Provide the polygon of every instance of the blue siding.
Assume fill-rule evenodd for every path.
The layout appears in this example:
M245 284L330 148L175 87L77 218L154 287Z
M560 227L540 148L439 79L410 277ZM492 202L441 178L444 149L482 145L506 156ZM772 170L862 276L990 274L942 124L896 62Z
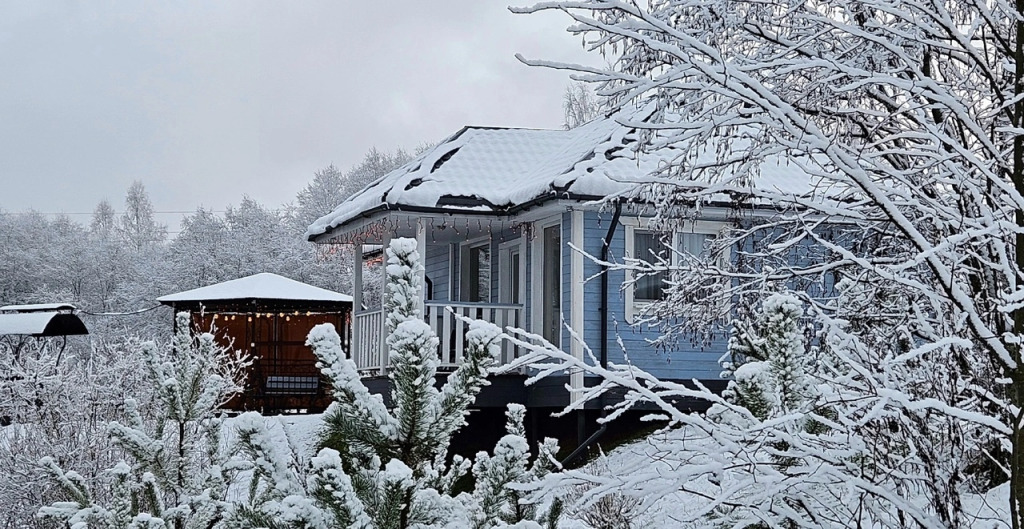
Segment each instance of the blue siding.
M718 380L721 372L719 360L726 350L727 340L723 337L714 340L707 344L697 343L679 343L670 350L664 350L653 346L649 343L660 335L657 329L630 325L626 320L626 309L622 286L625 279L625 271L609 271L608 328L608 361L614 363L625 364L627 356L630 363L660 378ZM597 357L600 351L601 289L598 265L587 258L584 267L584 278L590 278L584 285L584 336ZM600 256L602 241L607 233L612 212L587 212L585 216L584 249L596 257ZM624 254L626 227L620 224L616 229L609 248L609 261L620 261Z
M719 361L726 351L727 339L721 335L707 343L683 339L668 350L652 346L650 342L661 335L657 329L632 325L627 322L625 298L622 288L625 277L624 271L609 271L608 276L608 357L610 362L622 364L626 361L660 378L718 380L721 372ZM562 273L561 300L563 323L571 322L574 310L583 311L583 337L595 356L600 355L601 299L600 265L584 257L583 307L572 307L572 268L573 252L569 246L572 234L572 212L564 212L560 219L562 246ZM447 300L450 289L454 299L459 299L459 244L428 243L425 261L426 273L433 283L433 300ZM586 211L584 215L584 250L595 257L600 256L603 239L609 228L612 212ZM733 253L734 264L741 270L758 270L773 263L755 262L747 255L759 246L771 243L779 234L766 230L749 239ZM533 281L534 277L533 260L534 244L532 238L524 247L520 265L525 268L523 327L532 329ZM518 240L521 235L516 231L506 229L492 234L490 242L492 259L491 290L492 300L498 301L500 293L500 269L499 246L502 242ZM808 242L795 246L785 260L800 264L820 262L823 249ZM834 286L831 276L788 286L822 297L830 295ZM616 226L609 250L609 261L620 261L625 252L626 225ZM571 339L563 326L561 346L567 352L571 347ZM541 236L539 229L535 229L532 237Z

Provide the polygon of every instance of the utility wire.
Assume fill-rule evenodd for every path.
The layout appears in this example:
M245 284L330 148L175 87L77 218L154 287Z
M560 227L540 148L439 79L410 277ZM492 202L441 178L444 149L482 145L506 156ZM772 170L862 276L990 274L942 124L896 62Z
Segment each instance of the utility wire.
M135 315L147 312L153 310L162 306L163 305L158 304L151 307L135 311L127 312L92 312L82 309L77 309L82 313L94 316L120 316Z

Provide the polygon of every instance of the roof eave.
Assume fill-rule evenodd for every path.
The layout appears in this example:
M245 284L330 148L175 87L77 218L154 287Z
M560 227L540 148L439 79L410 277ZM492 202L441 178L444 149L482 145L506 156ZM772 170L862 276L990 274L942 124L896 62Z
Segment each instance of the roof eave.
M489 216L502 217L513 216L554 200L570 200L580 202L591 202L605 199L605 196L580 194L568 192L549 192L522 203L492 210L475 210L438 206L429 207L395 204L396 205L383 204L353 216L319 234L307 236L308 241L320 244L327 244L347 227L351 226L361 221L370 221L377 217L387 213L398 212L445 215Z

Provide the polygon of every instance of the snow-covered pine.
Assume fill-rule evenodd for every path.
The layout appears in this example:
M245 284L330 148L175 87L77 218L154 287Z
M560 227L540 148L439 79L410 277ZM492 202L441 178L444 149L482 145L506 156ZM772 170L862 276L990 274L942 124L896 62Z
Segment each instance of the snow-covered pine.
M775 293L764 300L753 321L736 320L733 325L733 335L730 340L727 366L732 376L725 394L732 402L745 408L753 415L762 421L800 409L803 403L811 399L812 384L807 373L810 357L801 319L803 315L802 304L796 297L788 293Z
M77 472L64 470L51 458L41 459L40 465L73 500L40 508L39 517L58 520L78 529L89 527L171 527L177 529L214 526L224 518L230 507L226 500L227 486L234 472L231 455L221 443L221 421L219 407L242 386L247 359L230 350L217 345L212 334L204 333L193 336L188 312L177 314L177 331L169 348L162 349L152 342L143 343L138 352L148 382L152 388L150 400L141 404L132 399L125 400L126 422L110 422L108 429L111 440L126 451L129 458L109 469L107 479L99 484L114 489L111 507L98 506L87 482ZM139 406L145 407L152 420L144 419Z
M525 436L524 419L526 411L524 406L517 404L508 404L506 414L506 435L499 440L491 456L484 452L478 453L472 468L476 484L473 493L473 506L470 510L475 529L483 529L507 524L511 525L526 521L533 521L551 528L557 527L560 498L550 499L548 511L539 514L536 503L527 501L524 487L542 478L550 472L561 468L559 463L554 457L558 450L558 441L546 437L540 445L537 456L531 465L529 444Z
M376 529L418 527L464 527L472 523L482 528L503 525L501 513L508 522L517 522L533 516L533 507L508 502L520 494L506 487L544 474L558 446L546 440L536 461L527 469L529 453L522 426L523 409L510 410L510 434L500 442L494 458L483 455L474 470L484 479L478 494L454 494L455 483L472 465L458 456L447 462L450 437L465 424L466 411L486 382L490 368L495 366L501 330L488 322L467 322L465 362L452 373L440 391L434 387L437 367L437 338L420 316L420 260L414 239L394 239L388 247L386 298L389 354L389 375L393 388L390 408L379 395L372 395L363 384L353 361L345 356L338 334L330 324L312 328L307 341L317 355L322 373L331 382L334 400L326 413L321 448L304 483L295 465L279 452L261 420L243 416L240 440L255 470L248 504L236 512L235 526L258 525L281 528L299 522L311 527L363 527ZM480 515L479 505L487 504L487 515Z

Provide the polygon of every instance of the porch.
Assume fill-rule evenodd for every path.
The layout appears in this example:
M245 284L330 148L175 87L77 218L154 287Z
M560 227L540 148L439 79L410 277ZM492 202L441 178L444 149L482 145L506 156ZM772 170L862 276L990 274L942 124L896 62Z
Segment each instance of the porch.
M451 372L463 362L468 324L464 319L488 321L502 328L510 327L529 328L530 318L527 294L528 271L527 267L528 237L525 223L503 219L450 216L408 215L395 211L385 218L346 232L347 238L331 241L350 245L356 263L363 263L353 269L354 310L349 354L364 377L384 376L388 364L383 296L387 281L384 251L392 238L402 237L415 238L423 267L420 278L423 286L421 312L440 342L437 351L440 373ZM499 361L505 365L522 354L514 345L502 342Z

